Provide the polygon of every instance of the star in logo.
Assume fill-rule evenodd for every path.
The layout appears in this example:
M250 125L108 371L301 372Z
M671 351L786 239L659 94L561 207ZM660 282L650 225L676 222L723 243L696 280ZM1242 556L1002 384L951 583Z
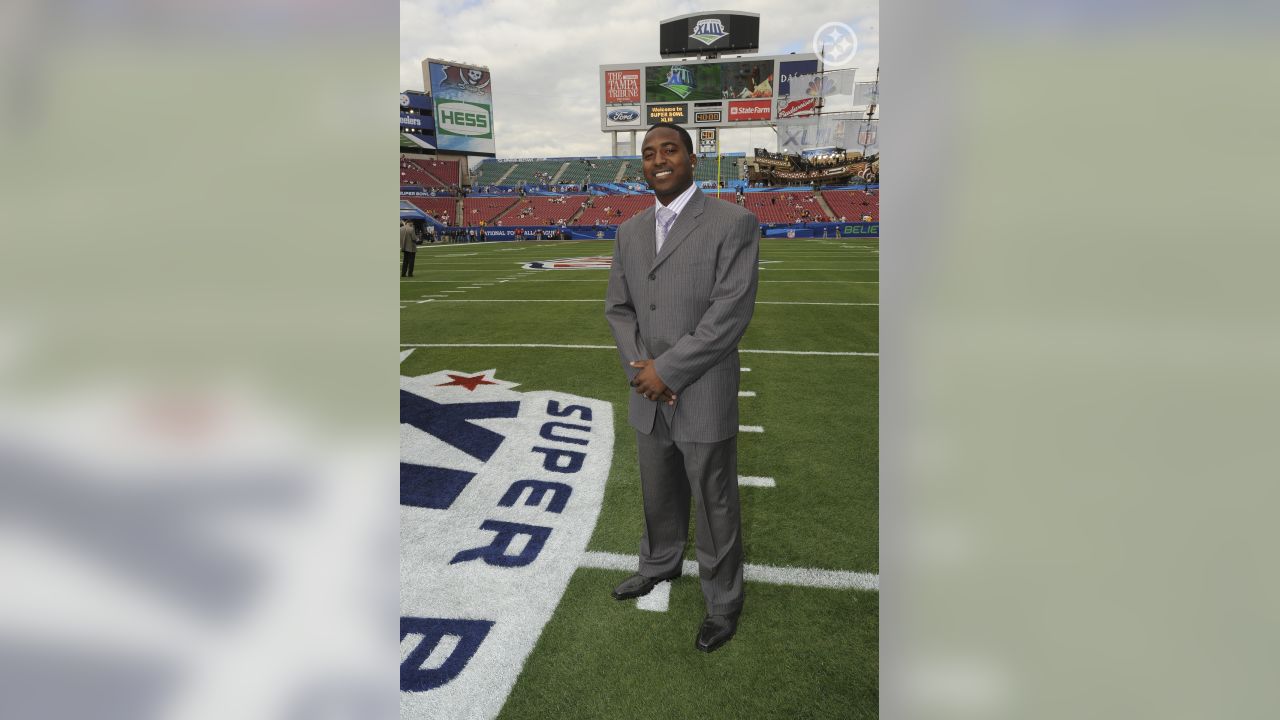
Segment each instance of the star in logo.
M441 383L436 387L453 386L461 386L466 388L470 391L474 391L478 385L495 385L499 384L485 379L485 373L469 377L457 374L447 373L448 377L451 378L451 382Z
M852 60L857 51L857 38L852 28L841 22L828 22L821 26L813 36L812 45L814 52L824 57L824 64L828 66L841 66Z

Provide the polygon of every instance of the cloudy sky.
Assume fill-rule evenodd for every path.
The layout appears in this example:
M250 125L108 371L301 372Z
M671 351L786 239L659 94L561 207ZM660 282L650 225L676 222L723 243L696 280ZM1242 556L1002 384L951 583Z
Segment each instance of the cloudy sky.
M859 43L853 62L859 81L873 79L878 62L878 0L848 0L838 3L749 0L698 2L675 0L648 0L630 3L608 3L603 0L550 2L526 0L401 0L400 83L402 90L424 90L421 59L433 57L488 66L492 73L497 157L539 157L610 154L609 135L600 131L598 65L634 62L659 62L658 31L660 20L699 11L734 10L760 14L760 55L812 52L813 34L826 22L842 22L855 30ZM722 150L748 152L754 147L776 148L776 136L771 128L722 130Z

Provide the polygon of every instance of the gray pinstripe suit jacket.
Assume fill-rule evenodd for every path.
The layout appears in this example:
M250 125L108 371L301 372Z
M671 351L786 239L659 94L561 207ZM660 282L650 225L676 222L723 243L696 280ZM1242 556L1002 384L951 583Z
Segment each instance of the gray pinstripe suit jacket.
M664 412L676 442L717 442L737 435L740 363L737 346L752 317L758 282L759 224L755 215L735 204L706 196L697 189L672 227L660 253L655 253L655 210L647 209L622 224L617 232L606 299L606 313L628 381L639 372L628 365L629 361L654 358L656 373L679 396L674 408L630 392L628 420L639 432L651 433L656 411Z

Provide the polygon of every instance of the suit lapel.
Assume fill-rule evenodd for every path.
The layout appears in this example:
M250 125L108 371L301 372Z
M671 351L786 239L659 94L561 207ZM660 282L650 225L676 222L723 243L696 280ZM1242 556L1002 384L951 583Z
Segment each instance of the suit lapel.
M661 250L654 259L650 269L650 273L669 257L674 251L700 224L699 217L702 213L705 205L705 195L696 188L695 191L671 228ZM649 233L654 236L654 241L650 246L656 246L656 230L653 222L649 222Z
M656 240L655 209L651 207L639 214L640 233L639 237L640 247L640 256L642 260L642 266L652 264L656 251Z

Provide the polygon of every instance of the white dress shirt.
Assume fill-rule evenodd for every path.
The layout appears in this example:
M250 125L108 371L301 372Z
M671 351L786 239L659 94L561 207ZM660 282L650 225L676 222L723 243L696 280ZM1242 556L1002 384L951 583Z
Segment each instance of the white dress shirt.
M655 196L655 237L657 241L657 251L661 250L662 243L664 240L661 233L661 225L659 215L656 210L664 207L676 213L676 218L671 222L671 227L673 227L683 209L692 197L697 187L697 183L693 182L686 190L669 204L664 206Z

